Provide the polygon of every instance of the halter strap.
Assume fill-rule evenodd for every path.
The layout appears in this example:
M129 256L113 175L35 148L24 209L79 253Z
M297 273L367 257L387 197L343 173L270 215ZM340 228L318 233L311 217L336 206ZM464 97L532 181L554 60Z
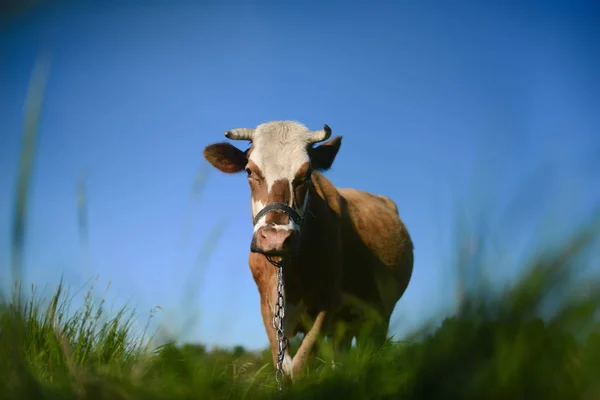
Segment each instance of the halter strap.
M280 211L284 213L290 217L297 225L302 225L303 218L295 209L284 203L278 202L273 202L268 204L259 211L256 215L253 220L253 225L257 224L261 217L272 211ZM305 178L305 182L311 182L312 170L313 169L309 169ZM307 188L305 203L305 208L308 201L310 188Z
M300 225L302 221L302 217L300 215L296 210L284 203L278 202L273 202L268 204L257 213L253 221L253 225L256 225L260 219L262 217L266 214L271 211L280 211L286 214L298 225Z

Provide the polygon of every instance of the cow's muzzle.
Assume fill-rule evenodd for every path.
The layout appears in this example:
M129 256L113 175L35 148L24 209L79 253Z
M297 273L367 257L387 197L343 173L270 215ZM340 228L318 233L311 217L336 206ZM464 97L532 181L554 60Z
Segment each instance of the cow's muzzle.
M295 231L291 229L282 229L276 226L267 226L258 228L253 237L250 251L270 256L284 256L291 252L292 249L296 247L297 235Z
M273 224L268 224L257 229L253 236L251 244L251 251L271 256L280 256L288 254L297 245L298 237L297 232L288 225L284 228ZM253 223L256 226L260 219L268 213L274 211L282 212L288 215L291 221L299 228L302 224L302 218L296 210L286 204L277 202L274 202L267 205L261 210L257 214L254 218Z

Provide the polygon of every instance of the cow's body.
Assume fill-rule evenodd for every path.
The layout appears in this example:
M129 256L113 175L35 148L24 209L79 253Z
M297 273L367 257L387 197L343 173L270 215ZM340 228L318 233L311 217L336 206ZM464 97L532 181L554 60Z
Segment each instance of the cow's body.
M286 372L294 377L304 365L306 356L312 352L319 337L328 336L333 342L336 349L348 348L354 336L358 345L367 341L379 344L385 340L390 318L395 305L406 289L412 275L413 263L413 245L409 234L399 216L396 204L387 197L347 188L337 188L318 170L327 170L341 145L340 137L315 148L328 150L321 153L309 149L309 163L298 153L296 167L288 160L286 166L292 175L287 183L284 178L271 179L265 178L260 182L250 182L253 189L252 210L254 215L269 202L286 202L302 213L303 222L301 227L295 225L281 213L271 212L256 224L249 260L249 265L260 294L262 315L275 362L278 346L272 322L277 283L276 269L267 259L267 255L283 260L285 307L284 331L288 339L299 333L305 334L296 356L286 353L283 367ZM293 175L303 176L307 164L315 165L307 183L302 186ZM278 241L290 242L285 251L265 249ZM252 161L252 148L245 155L252 168L264 160ZM279 239L274 235L289 231L293 233L291 238ZM206 152L207 158L222 170L228 170ZM289 129L299 129L294 123L276 122ZM276 141L280 138L275 133L260 139ZM285 150L286 140L283 134L278 143ZM280 169L278 173L283 177L284 170Z

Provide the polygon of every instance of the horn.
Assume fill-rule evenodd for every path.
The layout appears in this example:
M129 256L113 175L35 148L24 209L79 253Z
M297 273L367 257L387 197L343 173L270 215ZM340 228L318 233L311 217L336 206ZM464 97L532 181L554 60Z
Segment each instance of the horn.
M255 129L253 128L236 128L238 129L233 129L225 132L225 136L229 139L234 140L248 140L252 141L252 139Z
M325 124L323 129L321 130L313 131L309 133L309 143L315 143L323 141L328 139L331 135L331 128L326 124Z

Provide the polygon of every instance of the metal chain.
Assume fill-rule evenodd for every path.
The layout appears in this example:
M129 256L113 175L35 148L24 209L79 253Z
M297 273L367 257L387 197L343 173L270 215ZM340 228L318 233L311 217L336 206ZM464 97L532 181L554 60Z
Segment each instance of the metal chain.
M285 352L288 346L287 338L285 336L283 323L285 314L283 288L283 261L275 262L269 256L268 258L269 262L273 264L277 269L277 300L274 306L272 322L273 327L276 331L276 337L278 344L278 350L275 376L278 390L282 392L283 370L283 363Z
M275 377L278 391L282 392L282 383L284 375L283 366L283 362L286 350L289 344L284 331L284 324L285 308L283 288L283 260L275 261L269 256L266 256L267 260L277 269L277 299L273 309L272 325L276 332L276 338L278 345L278 353L275 367L276 367ZM306 193L306 197L304 205L304 214L313 214L307 208L310 197L310 189ZM304 224L304 216L303 214L300 222L300 229L301 231ZM310 184L311 182L310 170L306 179L306 183Z

